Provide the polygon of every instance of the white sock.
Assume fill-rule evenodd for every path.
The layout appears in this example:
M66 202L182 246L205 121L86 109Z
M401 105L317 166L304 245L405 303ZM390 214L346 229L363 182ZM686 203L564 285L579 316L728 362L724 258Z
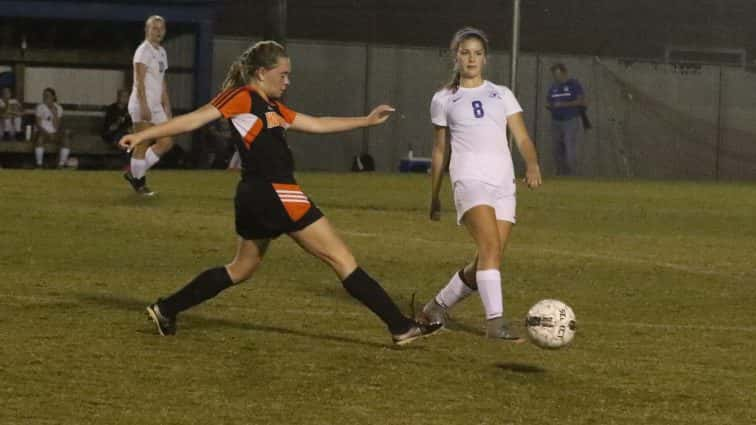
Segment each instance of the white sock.
M159 163L160 157L153 151L152 147L151 147L147 149L145 156L146 165L145 174L148 169L149 169L153 167L158 161Z
M484 308L486 315L486 319L489 320L503 316L503 305L500 270L496 269L490 269L488 270L480 270L476 272L476 281L478 289Z
M138 159L132 158L130 162L130 170L133 177L137 179L140 179L145 176L147 169L146 160L142 159Z
M14 129L16 133L20 133L22 130L22 120L20 117L16 117L14 120Z
M39 166L43 165L44 149L43 147L36 147L34 151L35 151L35 155L36 163Z
M65 148L65 147L60 149L59 160L59 165L63 166L65 165L70 153L70 148Z
M464 283L460 277L459 273L455 273L447 285L439 291L435 298L435 301L444 308L449 309L462 300L471 294L474 291Z

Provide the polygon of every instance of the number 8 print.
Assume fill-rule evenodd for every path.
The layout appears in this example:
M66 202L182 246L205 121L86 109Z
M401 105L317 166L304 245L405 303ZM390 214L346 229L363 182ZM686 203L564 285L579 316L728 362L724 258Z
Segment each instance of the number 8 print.
M477 118L481 118L484 116L484 112L482 103L479 101L473 101L472 104L474 115Z

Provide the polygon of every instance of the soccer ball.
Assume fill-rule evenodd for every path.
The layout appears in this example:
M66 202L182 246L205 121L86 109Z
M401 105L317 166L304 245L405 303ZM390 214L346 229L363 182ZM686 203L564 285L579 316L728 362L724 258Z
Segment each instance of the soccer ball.
M566 304L561 301L552 299L544 299L535 304L529 311L526 318L526 326L530 340L536 345L542 348L555 349L568 345L574 337L576 328L576 319L573 310Z

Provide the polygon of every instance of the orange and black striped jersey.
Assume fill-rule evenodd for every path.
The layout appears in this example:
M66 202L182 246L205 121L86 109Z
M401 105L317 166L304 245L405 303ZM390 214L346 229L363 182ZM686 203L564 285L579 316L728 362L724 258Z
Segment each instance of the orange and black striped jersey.
M219 110L224 118L230 119L235 129L235 140L242 162L242 177L261 177L270 182L283 183L294 183L294 162L292 153L286 141L285 133L296 117L296 113L278 101L268 102L255 89L246 86L224 90L209 103Z

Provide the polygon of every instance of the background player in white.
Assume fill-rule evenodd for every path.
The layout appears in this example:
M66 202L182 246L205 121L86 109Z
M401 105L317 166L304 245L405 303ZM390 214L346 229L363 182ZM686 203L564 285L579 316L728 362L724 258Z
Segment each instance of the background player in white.
M133 77L134 83L128 106L130 116L134 125L134 131L139 132L151 126L162 123L171 118L172 114L167 85L164 78L168 65L166 50L160 45L166 34L166 23L162 17L155 15L147 19L145 25L145 40L136 50L133 60ZM130 170L124 176L138 193L150 196L154 194L146 185L146 172L159 161L161 156L172 148L173 142L169 136L157 139L151 146L147 143L136 146L132 152Z
M63 109L58 102L56 91L52 88L46 88L43 92L43 102L37 105L35 109L35 133L34 131L35 159L37 168L43 168L44 149L45 143L54 143L60 145L58 168L60 169L64 168L70 153L70 135L68 131L64 129L62 125Z
M422 308L425 319L431 322L444 322L447 310L477 289L484 307L487 321L486 334L489 338L520 340L508 328L503 318L503 305L500 270L501 256L509 238L515 219L515 176L507 138L507 127L511 131L527 166L525 181L531 189L538 187L542 182L536 150L523 121L520 105L510 90L485 80L482 75L488 51L488 40L483 32L474 28L463 28L455 34L450 47L454 60L454 76L450 83L434 95L431 104L431 119L434 126L434 146L432 156L432 177L431 220L439 220L441 207L439 193L446 163L447 137L451 140L450 174L457 213L457 221L465 226L475 241L478 253L473 260L451 278L450 282Z

